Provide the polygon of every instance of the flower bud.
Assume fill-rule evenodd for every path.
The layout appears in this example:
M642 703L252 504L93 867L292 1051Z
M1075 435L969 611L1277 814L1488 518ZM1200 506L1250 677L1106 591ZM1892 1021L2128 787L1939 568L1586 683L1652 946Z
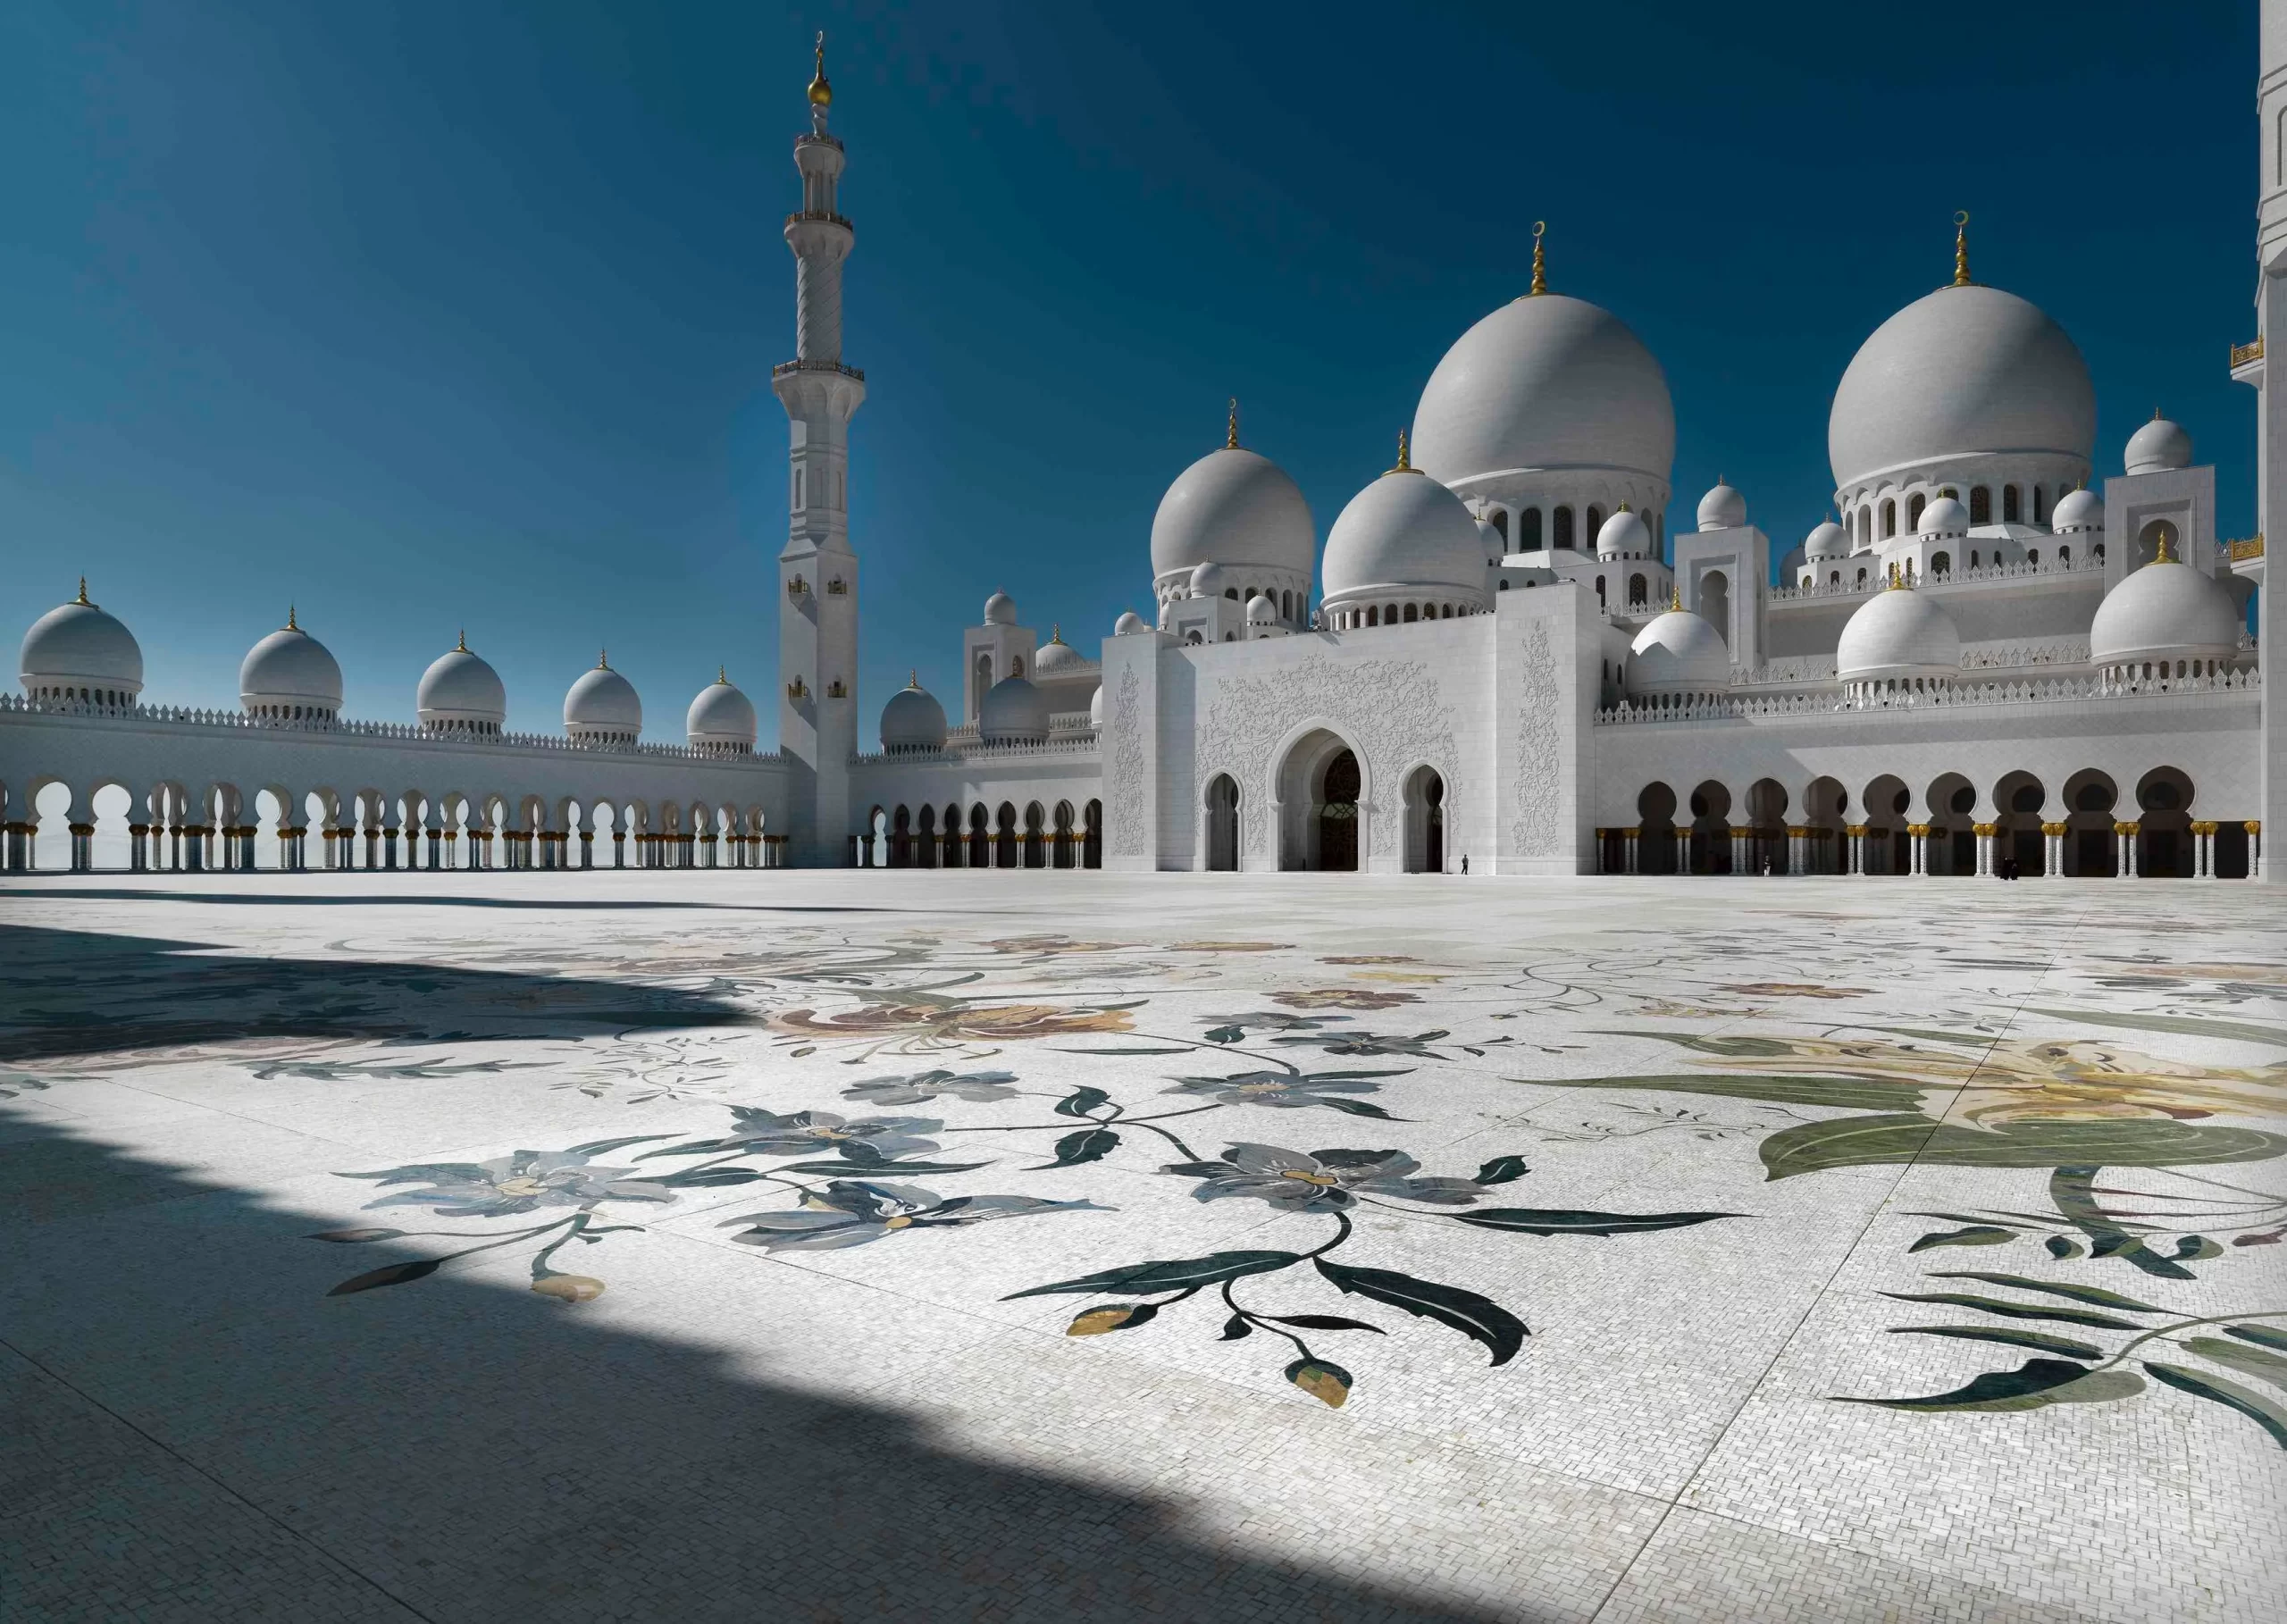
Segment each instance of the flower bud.
M605 1291L604 1283L593 1277L574 1275L552 1274L532 1281L530 1290L556 1299L567 1303L591 1302Z

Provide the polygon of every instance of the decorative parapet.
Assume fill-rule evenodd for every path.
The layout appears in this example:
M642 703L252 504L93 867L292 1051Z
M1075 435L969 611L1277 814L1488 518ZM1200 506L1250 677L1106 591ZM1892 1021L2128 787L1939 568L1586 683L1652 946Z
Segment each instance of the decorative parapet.
M773 369L773 378L803 373L830 373L843 375L860 382L864 382L865 375L862 370L837 362L817 359L800 359L776 364Z
M2019 669L2043 666L2085 665L2090 659L2090 640L2084 636L2051 638L2010 645L1974 647L1964 650L1961 662L1964 669Z
M2229 368L2235 369L2263 358L2265 354L2264 338L2260 335L2249 344L2231 347Z
M241 711L147 705L110 706L79 702L46 702L0 693L0 716L13 714L108 720L163 726L369 739L416 744L574 752L585 756L615 756L716 762L730 759L760 765L776 765L783 758L778 751L725 757L711 750L662 743L602 743L556 735L504 732L488 735L435 732L419 725L323 717L289 719L254 716Z
M1959 568L1915 580L1914 586L1924 588L1990 581L2090 573L2102 568L2092 552L2085 552L2068 562L2048 557L2037 564L2016 562ZM1850 555L1845 562L1851 572L1864 566L1870 573L1864 586L1848 580L1839 583L1816 583L1807 588L1772 588L1766 601L1772 603L1869 596L1886 586L1885 573L1874 562L1878 555L1871 552ZM2079 538L2071 533L2057 538L2056 545L2070 548ZM2101 544L2102 535L2090 532L2087 538L2091 547Z
M1740 719L1758 716L1835 715L1872 710L1918 710L2078 700L2110 700L2168 694L2257 693L2260 689L2260 671L2250 666L2207 677L2157 678L2132 683L2110 682L2098 676L1933 684L1922 690L1844 694L1834 692L1755 695L1729 694L1687 697L1671 704L1629 705L1598 711L1594 721L1599 725L1635 725Z
M1093 732L1082 736L1049 739L1039 742L982 744L976 741L972 728L968 741L957 741L949 735L948 745L941 750L865 751L851 757L853 766L951 764L1048 757L1086 758L1098 754L1098 741Z
M2233 562L2265 557L2265 539L2260 532L2251 538L2231 540L2224 544L2228 558Z

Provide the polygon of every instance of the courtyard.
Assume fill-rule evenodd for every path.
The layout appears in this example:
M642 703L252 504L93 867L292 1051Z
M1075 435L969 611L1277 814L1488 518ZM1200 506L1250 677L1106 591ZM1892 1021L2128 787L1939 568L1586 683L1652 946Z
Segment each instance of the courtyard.
M2287 1616L2287 915L2271 887L2191 881L1628 878L633 870L37 876L0 883L0 1620L2266 1620Z

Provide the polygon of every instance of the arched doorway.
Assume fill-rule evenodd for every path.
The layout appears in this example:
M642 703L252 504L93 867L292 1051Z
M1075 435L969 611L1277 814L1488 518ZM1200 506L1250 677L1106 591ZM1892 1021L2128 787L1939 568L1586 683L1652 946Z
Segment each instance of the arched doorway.
M1358 825L1361 775L1356 755L1345 748L1330 758L1319 777L1313 809L1318 835L1318 862L1313 866L1323 871L1347 872L1357 870L1359 855Z
M2166 766L2146 774L2136 789L2138 829L2138 875L2144 877L2190 878L2194 871L2190 811L2193 798L2192 782L2179 769Z
M2068 779L2065 790L2068 829L2065 850L2066 873L2075 877L2113 877L2116 872L2116 840L2112 831L2119 793L2112 777L2099 769L2083 769Z
M1367 853L1360 820L1365 787L1361 764L1347 741L1330 730L1318 729L1305 734L1290 747L1277 774L1279 866L1288 870L1355 871Z
M1205 810L1205 867L1211 872L1235 872L1237 868L1237 836L1238 786L1227 773L1216 775L1207 786Z
M1406 872L1441 874L1445 871L1445 786L1441 774L1424 765L1408 777L1404 792Z

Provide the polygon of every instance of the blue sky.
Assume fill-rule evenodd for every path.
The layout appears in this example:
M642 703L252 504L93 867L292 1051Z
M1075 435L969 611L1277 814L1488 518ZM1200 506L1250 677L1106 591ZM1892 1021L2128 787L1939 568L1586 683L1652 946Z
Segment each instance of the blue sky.
M238 661L292 601L343 662L353 715L410 720L416 677L463 626L507 681L513 727L554 730L564 690L605 645L644 694L649 737L679 739L686 701L725 663L769 718L785 427L767 373L792 353L792 261L781 239L813 29L825 28L858 246L848 272L848 356L870 380L855 431L850 503L862 577L864 728L910 666L943 696L958 693L959 629L997 585L1080 642L1148 597L1148 525L1160 490L1220 437L1225 398L1241 398L1247 440L1295 474L1324 528L1388 455L1445 346L1527 282L1531 221L1548 219L1552 285L1615 309L1663 362L1680 417L1671 532L1721 471L1783 548L1824 515L1826 406L1850 353L1888 314L1948 278L1953 210L1971 209L1974 273L2042 304L2082 345L2099 386L2099 473L2157 404L2184 423L2217 473L2225 532L2253 530L2253 393L2224 376L2224 348L2252 335L2255 4L1474 5L682 4L313 6L296 0L13 0L0 18L0 638L70 596L79 573L142 640L153 699L234 705Z

